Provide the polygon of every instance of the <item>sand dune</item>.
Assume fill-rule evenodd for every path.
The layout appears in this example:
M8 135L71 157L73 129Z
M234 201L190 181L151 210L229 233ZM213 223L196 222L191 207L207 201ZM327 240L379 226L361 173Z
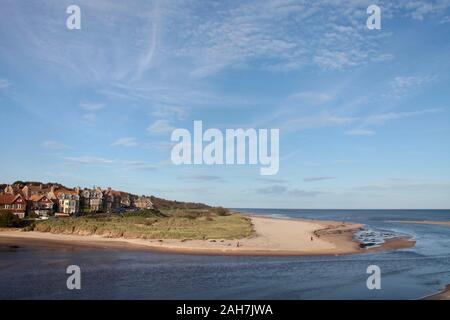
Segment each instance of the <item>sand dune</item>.
M194 254L254 255L335 255L367 252L368 250L360 248L359 244L351 239L354 232L363 226L356 224L331 221L295 220L276 219L258 216L251 216L256 235L249 238L234 240L215 239L182 241L178 240L156 240L140 239L106 238L98 236L83 236L34 232L10 231L0 231L0 242L4 244L9 243L13 244L57 246L92 247L118 249L153 250ZM390 249L408 246L403 242L391 245Z

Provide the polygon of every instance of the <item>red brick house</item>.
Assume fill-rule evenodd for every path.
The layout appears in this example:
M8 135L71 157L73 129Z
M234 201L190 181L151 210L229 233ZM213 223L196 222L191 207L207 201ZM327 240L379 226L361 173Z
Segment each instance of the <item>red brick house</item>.
M29 198L30 208L30 212L35 214L41 217L46 217L50 216L54 214L55 203L45 195L41 195L35 194Z
M21 218L24 218L26 214L27 210L27 205L28 203L22 195L18 194L14 196L15 195L7 194L4 194L0 195L0 209L4 209L9 210Z

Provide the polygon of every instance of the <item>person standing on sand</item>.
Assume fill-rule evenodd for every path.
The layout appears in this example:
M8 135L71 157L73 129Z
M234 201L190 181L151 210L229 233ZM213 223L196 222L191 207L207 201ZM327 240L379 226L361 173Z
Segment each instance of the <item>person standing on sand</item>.
M311 235L311 241L313 241L313 237Z

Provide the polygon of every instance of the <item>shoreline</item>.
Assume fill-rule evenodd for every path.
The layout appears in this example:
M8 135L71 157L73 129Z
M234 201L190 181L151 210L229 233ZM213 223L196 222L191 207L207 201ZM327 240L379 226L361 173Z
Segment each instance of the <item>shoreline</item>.
M449 284L441 291L437 293L422 298L422 300L450 300L450 284Z
M405 248L415 246L415 241L402 238L390 239L378 247L367 249L361 247L359 242L353 239L353 233L362 228L361 224L333 221L326 221L299 219L278 219L254 215L246 215L251 219L256 235L247 238L232 240L219 239L197 240L107 238L94 235L85 236L69 234L56 234L32 231L28 232L22 231L6 231L0 230L0 245L12 246L16 245L71 249L78 248L87 248L149 251L184 254L207 255L262 256L304 256L337 255L368 253Z

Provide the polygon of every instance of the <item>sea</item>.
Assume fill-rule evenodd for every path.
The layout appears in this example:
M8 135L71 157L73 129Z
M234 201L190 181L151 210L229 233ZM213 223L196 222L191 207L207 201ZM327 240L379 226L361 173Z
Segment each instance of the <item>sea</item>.
M357 300L386 299L418 299L437 292L450 283L450 226L400 223L404 220L450 221L450 210L315 210L293 209L240 209L240 212L263 215L283 219L299 218L355 222L364 224L364 230L356 236L359 240L376 246L391 237L406 236L416 240L416 247L390 251L338 256L289 257L245 256L206 256L112 249L94 249L74 247L55 248L26 245L4 244L0 246L0 299L207 299L353 299ZM71 265L79 266L81 289L69 290L67 286L68 275L65 270ZM378 266L380 273L379 289L366 285L372 275L370 266Z

